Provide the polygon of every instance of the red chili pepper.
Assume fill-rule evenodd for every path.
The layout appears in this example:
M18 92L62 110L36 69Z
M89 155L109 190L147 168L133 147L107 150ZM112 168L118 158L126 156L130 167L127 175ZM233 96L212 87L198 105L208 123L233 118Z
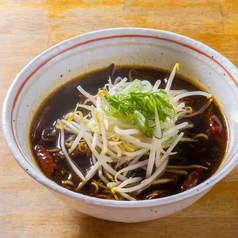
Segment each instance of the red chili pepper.
M185 191L190 189L194 187L199 183L203 173L203 169L199 168L194 168L196 169L193 169L191 173L190 173L185 181L181 187L182 191Z
M84 102L87 98L85 95L79 95L80 100Z
M215 137L219 142L223 142L224 141L226 136L225 133L224 129L220 120L213 112L211 112L207 114L207 120L211 130L213 133Z
M83 95L79 95L79 97L82 103L85 103L83 102L87 100L87 97ZM91 105L95 105L90 101L89 101L85 104L91 106Z
M33 148L34 153L38 160L38 161L41 166L47 177L51 177L54 170L54 169L58 169L58 167L49 153L42 145L35 145Z

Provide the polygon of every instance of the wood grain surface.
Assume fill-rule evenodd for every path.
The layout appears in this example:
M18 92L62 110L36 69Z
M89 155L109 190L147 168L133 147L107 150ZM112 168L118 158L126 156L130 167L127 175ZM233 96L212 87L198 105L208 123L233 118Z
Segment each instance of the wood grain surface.
M41 52L61 41L80 34L104 28L117 27L142 27L166 30L178 33L192 38L206 44L219 52L230 60L238 68L238 0L97 0L0 0L0 102L1 108L6 93L17 73L30 61ZM134 224L124 224L105 221L87 216L73 210L54 197L49 191L26 174L13 158L7 146L3 136L2 129L0 129L0 237L70 237L93 238L100 237L107 238L111 237L116 238L122 237L139 238L151 237L172 238L195 238L199 237L220 238L238 238L238 166L229 175L212 188L210 192L193 205L168 217L152 221Z

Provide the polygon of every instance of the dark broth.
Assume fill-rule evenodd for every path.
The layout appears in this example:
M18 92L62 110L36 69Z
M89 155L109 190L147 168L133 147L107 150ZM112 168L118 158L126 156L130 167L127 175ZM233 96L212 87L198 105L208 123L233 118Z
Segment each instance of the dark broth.
M195 125L192 128L185 131L186 135L192 137L198 134L203 133L208 135L209 141L201 138L196 142L180 143L175 147L174 151L178 151L176 155L170 156L169 164L176 165L184 165L199 164L209 169L203 171L199 184L204 181L217 171L226 153L227 139L227 128L224 116L214 99L210 106L202 113L192 117L179 120L178 122L187 121ZM31 135L32 147L36 144L41 145L47 150L58 147L57 139L57 132L55 132L56 135L52 135L53 139L48 141L42 139L45 135L49 136L46 128L52 128L58 118L62 118L65 114L74 109L79 100L79 91L76 89L79 84L87 91L91 94L96 94L99 88L103 87L108 80L108 76L112 74L112 67L91 73L77 78L62 86L47 98L37 113L33 122ZM152 185L142 190L129 194L139 200L157 198L172 195L181 192L181 187L188 176L177 176L175 182L157 185ZM118 67L112 76L113 80L118 76L127 77L130 71L133 79L149 80L153 85L158 78L162 80L161 88L165 88L168 77L170 73L153 68L133 67ZM63 184L69 177L72 173L71 181L77 186L81 180L72 170L60 152L49 152L57 165L59 169L49 178L58 184L74 191L74 186ZM91 159L90 154L86 155L74 154L73 158L76 164L85 175L90 168L91 164ZM221 123L223 130L223 136L222 140L218 140L212 130L207 118L212 112ZM189 81L176 76L172 85L172 89L185 89L189 91L202 90ZM107 198L112 195L106 194L101 187L95 194L95 187L90 184L86 184L79 192L86 195L95 196L102 198ZM192 107L195 111L199 110L206 103L207 98L201 96L187 97L187 104ZM144 171L138 169L138 174L144 175ZM37 165L42 169L41 165L35 156ZM96 176L93 179L98 180Z

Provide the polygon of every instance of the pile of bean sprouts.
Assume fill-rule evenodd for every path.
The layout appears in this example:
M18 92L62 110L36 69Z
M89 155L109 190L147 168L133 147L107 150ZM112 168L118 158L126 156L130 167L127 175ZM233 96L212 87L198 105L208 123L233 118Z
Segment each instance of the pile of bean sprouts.
M87 98L83 103L77 104L75 110L69 113L62 119L58 119L56 125L57 129L60 129L60 145L66 159L74 171L81 179L76 189L78 191L97 174L102 182L100 184L114 194L119 194L127 200L136 200L129 193L145 188L147 185L171 182L171 178L167 178L162 176L166 170L172 173L183 174L187 173L186 169L193 167L199 167L199 165L183 166L174 166L168 165L169 156L175 153L173 151L176 145L180 142L188 140L182 131L190 126L187 122L176 124L177 119L190 112L184 102L179 103L182 98L195 95L200 95L210 98L213 96L203 91L196 91L190 92L183 90L171 90L171 85L177 69L179 65L177 63L171 73L164 91L166 94L166 100L172 105L174 112L174 118L168 117L164 122L160 121L159 115L156 109L153 121L153 132L152 136L146 136L133 121L120 120L110 116L107 112L110 106L105 96L105 91L108 96L118 95L133 82L128 82L127 78L122 79L118 76L113 85L110 78L103 90L99 90L97 95L91 95L80 86L76 88ZM83 174L70 156L76 149L83 139L91 151L93 164L87 174ZM149 81L143 80L141 84L140 92L150 92L154 94L158 94L161 81L159 80L152 86ZM65 137L65 133L71 133L75 135L73 140L70 146L66 146ZM145 169L145 177L136 176L135 171L139 168ZM87 117L79 110L83 109L88 111ZM130 175L135 173L135 177Z

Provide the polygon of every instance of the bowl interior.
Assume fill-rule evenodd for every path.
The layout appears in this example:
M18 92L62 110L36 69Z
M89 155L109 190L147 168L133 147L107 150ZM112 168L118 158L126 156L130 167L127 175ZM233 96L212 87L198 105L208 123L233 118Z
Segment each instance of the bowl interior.
M85 73L106 67L112 63L116 65L133 65L150 66L171 71L176 62L180 64L179 75L190 79L215 96L225 115L229 129L229 137L227 155L218 172L209 179L209 186L213 185L228 173L237 163L236 152L237 154L237 147L236 142L238 138L237 130L238 132L238 80L237 69L228 60L212 49L200 43L183 36L168 32L145 29L128 29L111 29L94 32L73 38L57 45L44 52L27 65L17 76L12 85L7 95L3 110L3 130L10 149L20 165L32 176L36 179L44 183L46 180L35 165L30 147L29 133L32 120L37 109L45 98L52 92L62 84L76 77ZM204 185L198 186L202 190ZM51 186L49 181L47 186Z

